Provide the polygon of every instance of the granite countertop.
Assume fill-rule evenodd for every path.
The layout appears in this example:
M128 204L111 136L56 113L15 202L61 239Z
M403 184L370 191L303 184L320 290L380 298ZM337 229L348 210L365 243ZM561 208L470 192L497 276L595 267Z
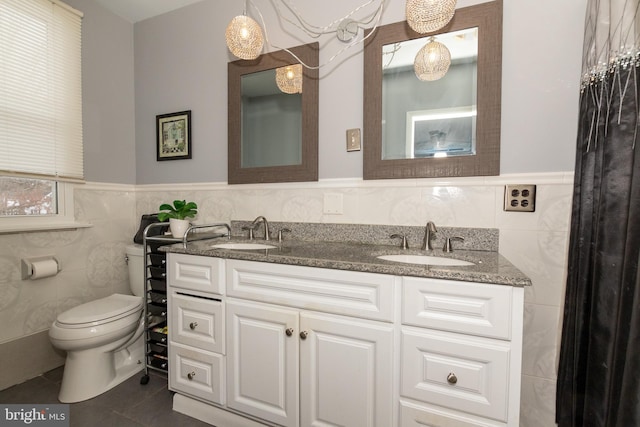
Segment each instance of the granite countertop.
M496 251L456 250L451 253L446 253L439 249L424 251L417 249L402 250L399 246L314 241L288 240L281 242L256 239L252 243L266 243L277 247L272 249L244 250L212 248L213 245L221 243L248 243L248 240L239 238L216 238L189 242L186 249L180 244L161 247L168 252L224 258L293 265L405 276L410 276L496 284L522 287L531 285L531 280ZM473 262L471 266L446 266L410 264L381 260L376 256L393 254L424 255L453 258Z

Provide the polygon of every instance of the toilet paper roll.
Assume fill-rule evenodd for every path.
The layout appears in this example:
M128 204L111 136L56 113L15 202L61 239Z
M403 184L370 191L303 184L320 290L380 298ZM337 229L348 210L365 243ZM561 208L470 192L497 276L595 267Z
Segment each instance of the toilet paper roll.
M29 279L33 280L53 276L58 273L58 265L56 259L49 259L45 260L35 261L32 264L32 274Z

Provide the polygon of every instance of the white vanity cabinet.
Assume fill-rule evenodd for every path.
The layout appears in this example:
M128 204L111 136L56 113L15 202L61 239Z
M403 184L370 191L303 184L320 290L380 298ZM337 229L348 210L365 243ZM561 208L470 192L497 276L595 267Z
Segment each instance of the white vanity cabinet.
M382 307L393 301L394 277L309 268L237 261L229 261L227 267L227 391L227 404L231 408L280 425L293 427L318 425L387 427L393 425L393 344L394 330L390 316L392 312L384 313ZM324 313L302 309L309 305L333 312L357 312L356 306L369 305L370 317L383 318L389 322ZM253 300L231 298L232 294ZM258 302L268 300L279 304ZM286 290L290 295L279 295Z
M417 426L519 426L519 418L523 305L523 289L516 287L405 277L402 284L403 293L401 339L400 425L404 427Z
M389 275L170 253L168 259L170 389L176 392L173 409L215 425L252 426L272 425L299 427L321 426L412 427L517 427L519 420L523 308L523 288L508 286Z

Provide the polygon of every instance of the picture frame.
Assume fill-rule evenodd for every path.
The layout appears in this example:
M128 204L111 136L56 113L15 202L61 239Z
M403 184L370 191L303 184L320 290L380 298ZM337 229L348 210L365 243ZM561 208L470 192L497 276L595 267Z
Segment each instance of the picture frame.
M173 160L188 159L192 159L191 138L191 110L159 115L156 116L157 156L157 161Z

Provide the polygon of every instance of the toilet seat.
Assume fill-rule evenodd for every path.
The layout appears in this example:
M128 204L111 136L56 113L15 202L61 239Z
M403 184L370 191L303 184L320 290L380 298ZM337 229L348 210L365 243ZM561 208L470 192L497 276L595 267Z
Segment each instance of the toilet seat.
M84 328L90 326L96 326L115 321L128 316L133 313L141 310L143 305L142 298L137 296L118 294L114 294L107 297L92 301L75 307L60 314L57 319L58 326L64 328Z

